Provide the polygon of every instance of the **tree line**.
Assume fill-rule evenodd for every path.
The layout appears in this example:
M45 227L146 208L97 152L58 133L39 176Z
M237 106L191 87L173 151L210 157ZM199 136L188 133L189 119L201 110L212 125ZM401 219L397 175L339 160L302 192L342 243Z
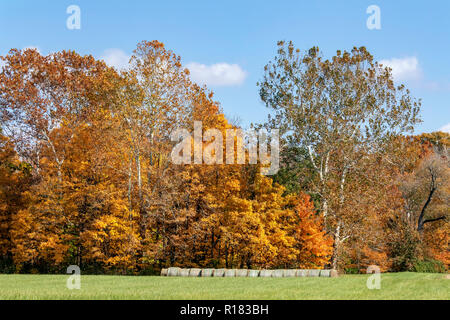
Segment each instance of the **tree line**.
M411 136L412 129L419 121L420 100L414 99L403 85L394 84L391 71L376 63L366 48L356 48L349 52L338 52L331 60L324 59L317 47L302 53L291 43L280 42L276 58L267 65L259 87L262 101L273 111L267 122L256 127L281 130L281 170L270 178L261 174L261 164L179 165L172 163L170 155L175 144L170 134L180 127L193 131L194 121L202 121L203 129L213 128L224 132L237 127L226 119L211 91L192 82L179 57L158 41L143 41L137 45L127 70L120 72L91 56L82 56L72 51L61 51L44 56L35 50L12 50L3 58L4 66L0 74L1 139L0 146L0 272L59 272L72 264L79 265L84 272L132 274L151 273L168 266L246 268L325 268L363 270L370 264L380 265L385 270L410 270L430 260L449 267L448 181L449 167L448 156L449 134L439 133Z

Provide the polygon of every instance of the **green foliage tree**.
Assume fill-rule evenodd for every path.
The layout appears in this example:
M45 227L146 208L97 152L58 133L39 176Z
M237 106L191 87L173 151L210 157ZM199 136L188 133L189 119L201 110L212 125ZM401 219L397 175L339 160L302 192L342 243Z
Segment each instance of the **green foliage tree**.
M333 268L338 268L339 254L343 242L351 236L354 225L344 209L347 198L357 196L357 191L350 187L354 176L364 174L365 161L370 155L378 152L387 156L389 143L392 138L406 132L410 132L419 121L418 114L422 103L410 97L410 93L403 85L395 86L390 68L384 68L375 61L372 56L364 47L354 48L351 52L339 51L330 59L324 59L316 46L304 53L294 47L293 43L280 41L278 45L278 53L273 62L269 62L265 68L265 74L259 85L261 99L273 112L266 126L279 129L284 136L285 144L294 145L307 150L310 161L317 175L311 186L313 191L320 195L322 213L326 220L327 225L334 238Z

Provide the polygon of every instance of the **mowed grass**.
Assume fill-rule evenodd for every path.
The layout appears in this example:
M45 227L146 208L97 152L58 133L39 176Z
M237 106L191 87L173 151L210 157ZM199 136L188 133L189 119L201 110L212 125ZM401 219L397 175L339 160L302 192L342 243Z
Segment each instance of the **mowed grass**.
M450 299L450 280L443 274L392 273L381 275L381 290L369 290L366 285L369 275L345 275L338 278L183 278L139 276L132 277L118 276L81 276L81 290L70 290L66 288L67 275L0 275L0 299L111 299L125 299L168 300L172 299L193 300L236 300L265 299L269 300L278 299L286 300L325 299Z

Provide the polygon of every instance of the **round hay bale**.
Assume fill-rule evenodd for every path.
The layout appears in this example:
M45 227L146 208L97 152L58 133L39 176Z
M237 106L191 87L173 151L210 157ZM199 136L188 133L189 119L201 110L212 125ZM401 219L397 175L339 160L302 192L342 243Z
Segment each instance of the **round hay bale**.
M168 276L172 276L177 277L175 276L180 276L180 273L181 269L177 267L172 267L168 268L167 276L168 274Z
M189 277L200 277L202 270L202 269L197 268L194 268L190 269L189 273Z
M189 277L190 269L180 269L179 274L180 277Z
M161 276L168 276L168 269L164 268L162 269L161 270Z
M285 270L273 270L272 275L272 277L279 278L283 277L284 273Z
M214 272L214 269L202 269L201 273L201 277L212 277Z
M331 270L321 270L320 273L320 277L330 277L331 275Z
M248 277L259 277L260 271L258 270L249 270L248 275Z
M308 271L310 270L300 269L298 269L296 272L296 276L299 277L308 277L309 273Z
M236 271L236 277L247 277L249 272L249 270L247 269L239 269L237 270Z
M214 269L213 276L214 277L224 277L224 276L226 269Z
M295 277L296 275L296 270L294 269L287 269L289 270L284 270L283 277Z
M313 269L309 270L309 276L312 277L319 277L320 273L320 270L318 269Z
M339 275L337 270L334 269L330 271L330 277L338 277Z
M259 277L272 277L272 275L273 271L271 270L261 270L260 273Z
M235 277L236 275L236 270L234 269L226 269L224 275L224 277Z

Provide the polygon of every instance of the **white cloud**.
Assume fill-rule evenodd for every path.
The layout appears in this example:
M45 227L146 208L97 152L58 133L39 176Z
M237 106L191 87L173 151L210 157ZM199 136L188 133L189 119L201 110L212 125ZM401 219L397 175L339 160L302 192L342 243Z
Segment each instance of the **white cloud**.
M418 59L415 57L406 57L404 58L396 58L381 60L380 63L384 66L391 67L393 76L396 81L420 80L422 76L422 71L421 71Z
M206 65L194 62L192 62L186 65L190 72L192 80L202 85L205 84L209 86L232 86L241 85L247 77L247 72L243 70L240 66L236 64L220 63L210 65Z
M118 70L123 70L128 68L129 64L130 56L120 49L112 48L113 49L108 49L104 51L103 55L99 58L103 60L104 60L106 64L117 69Z
M450 123L449 123L445 125L438 130L439 131L445 132L450 134Z

